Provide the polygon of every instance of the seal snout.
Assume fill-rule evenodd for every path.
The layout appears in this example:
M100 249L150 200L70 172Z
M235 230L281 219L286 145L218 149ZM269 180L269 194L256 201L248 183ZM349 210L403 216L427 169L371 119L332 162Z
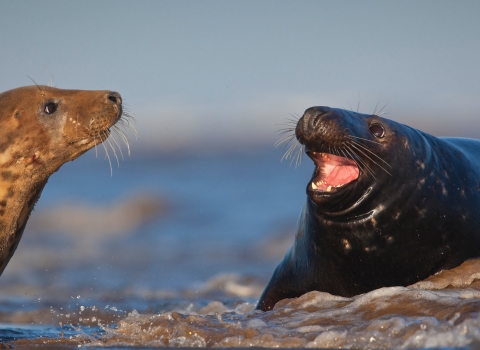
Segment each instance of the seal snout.
M107 99L117 105L120 106L122 105L122 100L121 96L118 92L112 91L110 91L107 95Z
M343 115L339 110L323 106L308 108L299 120L295 131L298 141L305 146L306 153L314 162L316 167L314 175L307 188L309 193L314 194L329 192L336 192L358 179L360 173L360 169L353 155L354 153L347 143L350 137L347 126L348 116Z
M307 109L299 120L297 124L295 132L297 139L300 143L306 145L308 149L309 147L315 144L329 144L333 146L339 146L344 137L341 137L343 131L342 124L342 116L333 109L325 106L318 106Z
M322 119L325 119L331 117L331 108L329 107L322 106L320 107L312 107L306 110L303 116L304 119L303 124L304 122L304 127L313 128L313 129L317 128L322 121Z
M112 103L119 109L115 118L115 122L119 120L121 117L123 112L122 103L122 99L121 95L117 92L113 91L109 91L107 95L107 102Z

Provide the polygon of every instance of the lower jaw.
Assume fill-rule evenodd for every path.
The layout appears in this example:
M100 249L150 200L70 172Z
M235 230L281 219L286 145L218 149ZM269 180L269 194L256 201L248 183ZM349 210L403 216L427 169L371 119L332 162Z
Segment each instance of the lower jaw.
M309 185L309 189L310 189L314 192L323 193L327 192L328 193L335 191L342 188L346 186L346 184L338 185L333 185L323 186L320 188L313 183L310 183Z
M334 188L329 191L315 190L310 187L307 190L307 194L311 197L328 197L337 193L338 191L338 189Z
M105 129L102 133L98 133L94 135L90 133L87 137L87 138L71 142L70 144L72 145L81 146L93 147L102 143L106 141L110 135L110 129Z

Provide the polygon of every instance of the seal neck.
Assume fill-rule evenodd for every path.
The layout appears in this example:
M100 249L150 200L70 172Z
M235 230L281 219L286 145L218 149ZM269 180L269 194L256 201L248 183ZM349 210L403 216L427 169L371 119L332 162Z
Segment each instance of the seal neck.
M38 200L43 189L47 182L47 178L38 181L34 181L27 171L15 172L19 167L10 167L0 166L0 274L2 273L15 251L24 231L26 224L35 204Z

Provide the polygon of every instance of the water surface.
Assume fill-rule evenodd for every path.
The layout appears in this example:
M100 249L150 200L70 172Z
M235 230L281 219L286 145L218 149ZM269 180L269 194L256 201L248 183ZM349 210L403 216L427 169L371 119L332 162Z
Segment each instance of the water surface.
M384 288L352 298L343 298L325 293L311 292L297 299L281 301L271 312L254 311L254 307L273 270L293 240L294 227L305 198L305 187L314 167L308 159L297 169L280 162L281 150L257 149L252 151L210 155L136 155L122 162L111 178L108 164L92 152L65 166L51 178L33 214L17 251L0 280L0 336L3 342L23 348L45 344L50 345L109 347L121 346L284 347L330 347L363 348L476 346L480 340L480 286L477 264L468 264L453 273L440 275L429 281L409 287Z

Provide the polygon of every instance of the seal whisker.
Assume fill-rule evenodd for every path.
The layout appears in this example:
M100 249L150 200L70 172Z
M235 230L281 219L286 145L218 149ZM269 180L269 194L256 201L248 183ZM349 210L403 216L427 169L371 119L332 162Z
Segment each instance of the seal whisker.
M279 136L281 136L288 133L292 133L294 130L294 128L283 128L285 129L280 129L278 130Z
M122 116L120 118L117 122L117 124L122 126L122 127L130 129L134 134L136 139L138 138L138 134L133 124L136 123L136 119L129 111L124 109L122 112Z
M295 143L291 145L291 146L287 151L286 156L285 160L286 159L290 158L297 147L299 143L297 142L295 142Z
M290 146L290 147L281 158L281 163L285 158L285 160L289 158L296 148L298 146L299 142L298 141L296 142Z
M276 147L280 146L284 147L290 143L295 137L295 135L288 135L284 137L277 141L274 145Z
M303 156L305 152L305 145L302 144L301 146L301 150L300 153L301 151L300 160L300 165L301 165L303 158Z
M375 172L356 152L355 154L355 150L351 149L350 149L357 158L359 162L363 164L363 166L372 177L376 180L377 180L377 177L375 176Z
M292 149L295 145L296 144L292 144L286 152L285 152L280 161L282 162L284 159L288 159L288 157Z
M359 167L366 172L367 172L376 180L375 172L371 169L369 165L363 161L359 155L351 148L347 145L346 146L350 151L358 160L363 166L364 169L362 169L363 168L359 166Z
M116 127L113 130L120 138L123 142L127 148L127 155L129 156L131 155L130 146L130 141L128 137L123 130L120 129Z
M294 124L298 123L298 119L300 118L296 119L286 118L287 123L294 123Z
M284 149L289 145L293 138L288 140L283 140L285 141L279 144L276 144L273 146L278 147L279 147L283 149Z
M297 124L300 117L295 116L292 114L291 114L294 119L290 118L286 118L286 121L282 123L274 124L280 126L285 126L289 128L290 129L295 130ZM281 129L278 131L284 130L286 129Z
M296 158L292 155L296 152L295 151L299 145L302 145L298 142L299 141L295 142L294 146L290 154L291 159L289 165L290 166L291 166L293 162L295 159Z
M282 132L279 136L281 137L280 140L283 140L291 137L295 137L295 133L291 132L290 133L286 132Z
M117 124L121 125L125 127L127 127L132 124L135 123L132 119L131 121L130 119L125 117L125 113L124 115L123 113Z
M350 108L349 110L353 112L354 114L355 112L353 110L352 103L351 105L350 101L348 101L348 104Z
M111 176L113 176L113 170L111 161L108 150L107 145L106 147L105 142L102 142L103 148L104 146L105 154L105 155L108 160L110 168ZM107 139L107 137L104 130L102 130L101 133L103 134L103 138Z
M298 143L294 143L290 149L289 150L288 154L285 159L291 158L291 160L289 164L289 166L291 166L293 159L292 155L293 155L294 152L298 145Z
M360 149L356 147L352 142L350 145L355 148L355 149L361 153L375 164L383 170L388 174L391 176L392 176L390 172L389 172L379 164L376 162L364 152Z
M287 134L282 136L280 139L275 142L274 146L277 147L277 146L285 143L288 144L290 142L295 138L295 134L291 133Z
M112 143L111 139L111 135L107 138L106 142L107 141L109 145L112 150L117 162L117 167L121 166L119 164L119 159L116 152L114 145Z
M132 116L125 112L124 111L120 119L121 120L123 125L129 125L134 124L136 123L136 119Z
M334 151L335 153L334 154L341 157L341 155L337 148L337 147L334 146Z
M298 122L298 120L295 120L289 119L287 117L286 122L282 123L275 124L278 125L291 125L296 126L296 125Z
M97 159L98 156L98 152L96 138L97 133L95 132L93 133L94 141L94 145L95 143L94 149L95 147L95 153Z
M281 127L278 131L277 129L278 132L286 129L290 129L295 130L297 124L293 122L289 122L291 123L286 123L276 124L274 125Z
M381 101L378 101L374 109L374 111L372 115L376 115L376 111L380 102Z
M342 148L341 147L340 151L343 155L343 157L348 158L349 158L348 155L343 151L346 149ZM354 158L353 160L355 161Z
M113 128L114 132L120 137L126 146L127 148L127 153L129 157L130 155L130 143L128 138L126 134L120 129L115 125Z
M351 135L345 136L348 138L355 138L369 142L381 145L381 143L363 138Z
M342 144L346 147L342 149L341 150L341 151L345 158L349 158L352 159L362 171L366 171L362 168L362 164L364 167L374 178L376 180L374 173L366 163L361 160L361 158L350 149L352 152L361 163L358 163L358 162L353 155L349 152L347 148L348 146L344 143ZM351 156L349 157L347 155L347 154Z
M104 136L109 145L112 150L115 157L117 161L117 166L119 166L119 158L116 149L117 147L122 160L124 159L122 148L119 141L115 136L117 136L120 138L127 148L127 153L130 157L130 142L129 138L126 134L123 129L127 129L131 130L134 134L136 139L138 138L138 134L133 124L136 122L136 119L130 111L128 107L124 107L120 118L116 124L111 127L111 131L113 131L108 137L104 131ZM104 147L106 151L106 155L110 162L110 159L108 149L104 143ZM112 174L112 167L110 163L111 170Z
M120 119L117 123L118 124L125 128L127 128L131 130L134 134L136 139L138 138L138 134L134 126L127 121L126 120L126 123L124 119Z
M288 124L282 123L284 124L278 124L276 125L283 126L285 127L280 129L277 131L288 130L286 129L291 130L295 130L296 126L296 123L295 126L292 122L292 124Z
M45 63L45 68L47 76L48 76L49 80L48 86L51 87L55 86L53 84L53 77L49 71L48 67Z
M384 111L382 114L382 112L384 109L391 101L388 101L380 110L378 115L380 116L384 114L386 113Z
M135 136L135 139L138 139L138 134L134 126L130 124L124 125L125 124L120 124L123 126L127 128L133 132Z
M124 158L122 150L120 144L119 144L117 139L114 137L113 133L112 133L109 138L110 139L111 139L116 147L117 147L119 152L121 156L121 159L124 160Z
M350 157L346 157L351 159L356 163L360 170L364 171L363 166L363 164L358 162L359 161L355 158L358 158L358 155L354 155L346 144L343 145L345 146L344 150L348 155Z
M45 93L44 92L36 82L29 76L27 76L37 87L40 91L43 98L44 95L45 97Z
M357 142L353 141L349 142L352 144L354 144L362 148L366 151L368 152L384 163L391 168L392 168L390 164L384 160L372 151L367 148L363 145Z
M390 175L391 175L389 172L371 158L359 148L356 146L361 146L360 144L350 142L349 144L359 152L369 159L375 164L378 166ZM391 169L391 166L382 159L375 154L371 151L363 147L363 150L370 152L370 153L378 158L388 165Z
M124 105L123 108L122 112L123 116L128 117L126 118L132 120L132 122L136 122L136 119L133 112L130 109L128 105Z
M304 148L305 146L303 145L302 144L298 150L296 159L296 163L295 167L297 167L301 165L302 161L303 154Z

